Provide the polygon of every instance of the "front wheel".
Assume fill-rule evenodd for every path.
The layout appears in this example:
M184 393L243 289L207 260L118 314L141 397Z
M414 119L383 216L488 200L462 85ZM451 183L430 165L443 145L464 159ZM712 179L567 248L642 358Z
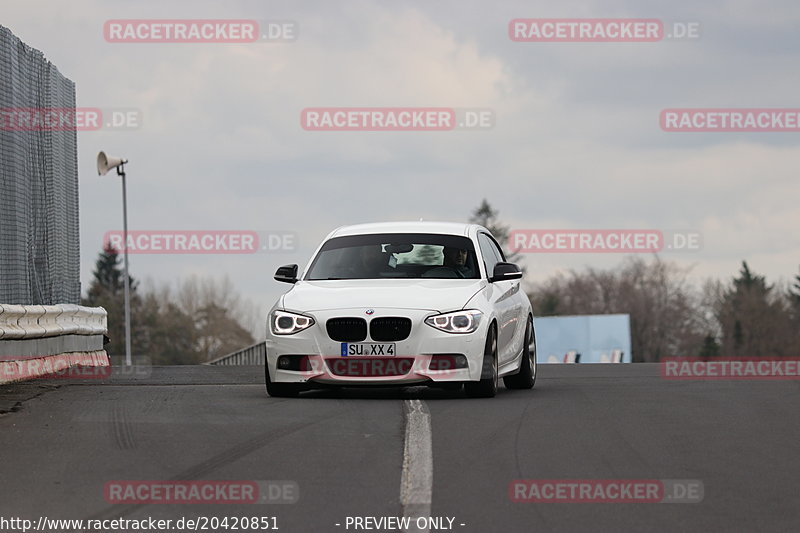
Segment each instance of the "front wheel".
M481 378L478 382L465 382L464 386L466 394L471 397L489 398L495 396L498 386L497 338L495 328L490 326L485 348L484 353Z
M535 383L537 367L535 341L533 334L532 319L529 317L526 327L522 359L519 372L516 374L504 377L503 380L507 389L532 389Z

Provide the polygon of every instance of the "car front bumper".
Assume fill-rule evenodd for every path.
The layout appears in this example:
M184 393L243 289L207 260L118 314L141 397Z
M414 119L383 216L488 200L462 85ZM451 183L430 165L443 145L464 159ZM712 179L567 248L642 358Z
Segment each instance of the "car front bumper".
M365 317L363 308L305 312L301 313L314 319L315 324L307 329L292 335L275 335L268 329L266 343L267 363L271 381L278 383L334 384L343 386L358 385L409 385L414 383L476 381L480 378L488 320L483 319L475 332L467 334L452 334L434 328L424 323L425 318L439 313L435 311L381 308L375 308L373 316ZM341 356L341 343L328 338L326 320L336 317L360 317L369 320L380 317L406 317L412 320L411 332L405 340L395 341L396 355L389 357ZM285 355L305 355L300 370L285 370L277 367L278 358ZM466 357L466 368L455 368L452 364L442 361L453 361L458 354ZM363 342L378 342L368 338Z

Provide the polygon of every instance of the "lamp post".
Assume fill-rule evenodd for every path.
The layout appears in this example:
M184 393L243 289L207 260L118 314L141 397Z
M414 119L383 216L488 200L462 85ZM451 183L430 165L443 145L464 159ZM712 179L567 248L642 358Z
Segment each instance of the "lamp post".
M122 178L123 210L124 275L124 302L125 324L125 362L126 366L131 366L131 339L130 316L130 293L129 280L127 238L128 234L127 229L127 210L126 187L126 177L124 166L129 160L120 157L108 156L102 150L97 157L97 165L98 175L106 175L110 169L116 168L117 175Z

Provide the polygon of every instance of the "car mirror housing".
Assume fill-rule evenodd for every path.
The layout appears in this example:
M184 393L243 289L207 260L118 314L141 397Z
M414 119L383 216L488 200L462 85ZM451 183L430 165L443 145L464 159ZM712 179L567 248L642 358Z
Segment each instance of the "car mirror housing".
M278 268L275 274L274 279L280 282L290 283L294 284L298 281L297 277L298 273L298 264L292 264L290 265L285 265Z
M522 278L522 272L516 264L505 262L498 262L495 266L492 275L489 279L490 282L493 282L509 280L518 279Z

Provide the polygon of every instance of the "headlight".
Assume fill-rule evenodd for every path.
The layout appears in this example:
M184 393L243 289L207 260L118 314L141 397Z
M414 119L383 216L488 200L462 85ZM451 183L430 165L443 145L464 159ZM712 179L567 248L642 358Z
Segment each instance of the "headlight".
M313 318L299 314L282 311L273 311L270 322L272 333L278 335L290 335L306 329L314 324Z
M425 323L437 329L450 333L473 333L478 327L482 314L479 310L464 310L432 316L425 319Z

